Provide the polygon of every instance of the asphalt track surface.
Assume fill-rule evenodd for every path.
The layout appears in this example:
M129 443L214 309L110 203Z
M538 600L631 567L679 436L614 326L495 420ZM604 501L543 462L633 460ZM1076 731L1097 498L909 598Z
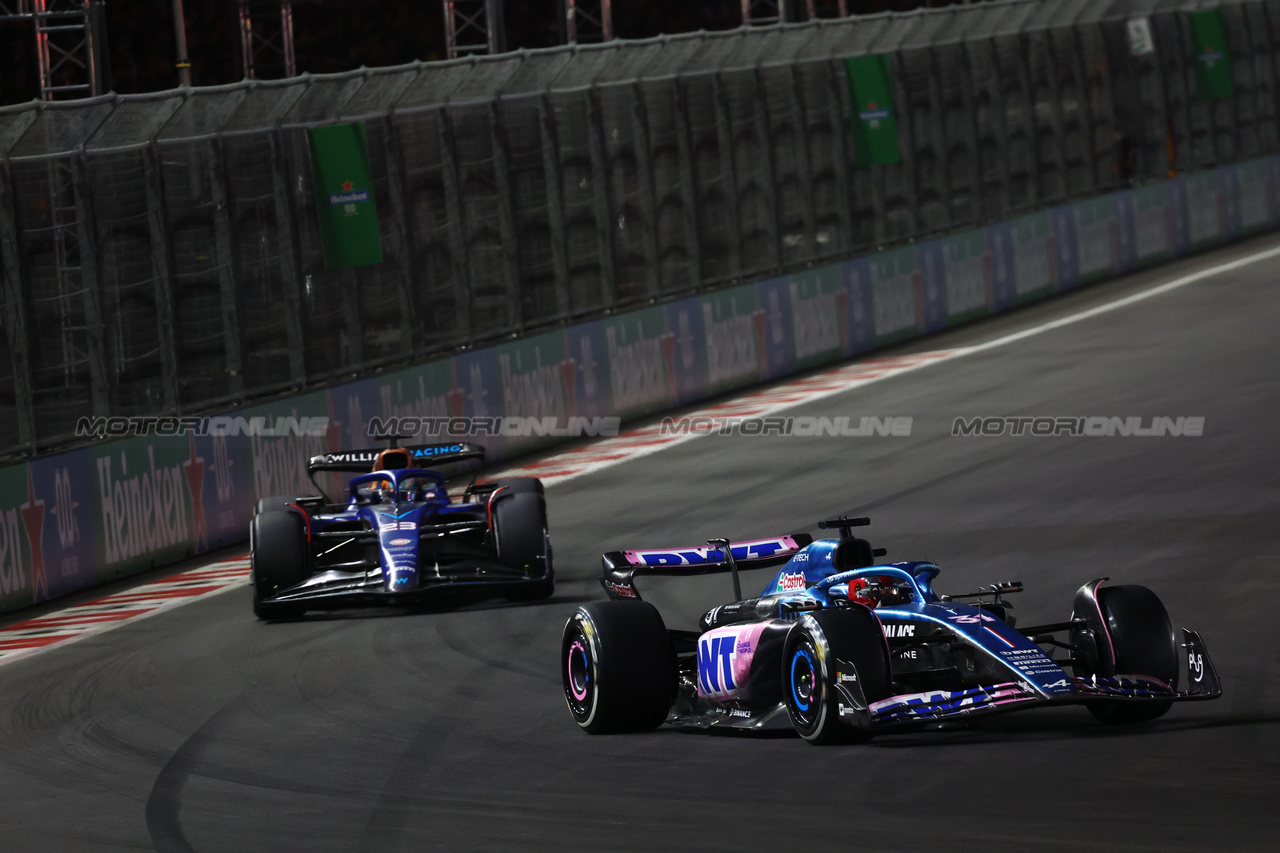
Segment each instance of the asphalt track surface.
M704 438L559 485L548 492L559 585L555 598L531 607L479 602L436 612L356 611L272 625L253 619L247 587L0 667L0 847L6 851L123 850L200 851L953 849L1082 850L1274 850L1280 847L1280 655L1274 615L1280 591L1280 302L1272 260L1228 272L1082 322L890 379L795 410L791 414L913 416L910 438ZM578 601L600 599L598 554L613 548L696 545L711 536L747 538L804 530L840 511L871 515L870 538L897 559L933 559L944 568L937 589L958 593L995 580L1021 579L1020 623L1064 619L1077 586L1099 575L1156 589L1176 622L1202 631L1226 690L1218 702L1184 703L1146 728L1105 728L1081 708L1045 709L986 720L966 730L884 736L864 746L815 748L794 737L711 736L668 731L592 738L577 730L564 705L557 663L559 631ZM1205 416L1201 438L951 437L952 419L977 415ZM914 344L917 351L979 343L1280 243L1265 237ZM673 627L691 627L699 612L730 597L727 577L642 584ZM744 577L748 591L765 584L759 573Z

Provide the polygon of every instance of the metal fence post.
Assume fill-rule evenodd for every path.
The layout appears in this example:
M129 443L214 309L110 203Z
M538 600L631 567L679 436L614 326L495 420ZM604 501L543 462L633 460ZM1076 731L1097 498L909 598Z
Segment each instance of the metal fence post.
M795 111L794 125L796 129L794 136L797 142L797 163L796 174L799 184L799 195L803 201L801 212L806 241L810 244L807 253L810 261L820 256L817 239L813 192L812 159L807 137L808 119L808 107L803 97L803 91L797 69L793 63L785 67L790 81ZM848 209L843 204L839 207L843 211ZM780 243L783 237L779 234ZM779 257L785 258L785 254Z
M418 327L416 304L412 297L413 286L417 276L417 254L405 199L406 178L399 129L388 112L381 117L389 199L391 204L392 220L388 238L397 261L397 295L400 306L401 326L404 342L415 352L423 351L416 340Z
M100 302L100 284L97 266L97 246L94 237L96 233L87 177L87 157L83 144L69 159L72 189L75 201L80 281L84 303L86 335L91 382L91 401L95 415L111 415L108 388L110 378L105 368L107 362L103 338L104 327Z
M762 123L763 146L762 155L765 161L764 173L766 177L765 185L761 189L768 209L772 230L772 260L775 270L781 264L784 257L779 210L777 202L777 183L774 126L769 106L768 98L762 96L764 89L761 69L758 63L751 71L751 77L755 84L754 88L758 101Z
M148 225L151 240L158 341L160 346L161 384L165 412L178 411L178 396L177 384L178 370L174 332L174 316L172 298L172 248L169 238L168 224L171 220L166 209L156 146L154 141L143 150L143 158Z
M588 88L583 99L587 113L585 125L588 129L588 147L591 164L593 190L592 194L601 274L601 288L605 306L612 307L618 303L617 279L611 229L615 220L611 215L614 206L610 202L606 160L602 138L603 129L600 109L596 101L596 91Z
M487 105L493 155L493 170L497 197L500 201L499 225L503 247L503 286L515 315L515 327L522 332L527 327L523 301L520 294L517 249L517 229L513 214L514 208L512 187L509 178L510 172L505 130L495 97Z
M716 112L717 136L728 184L731 194L727 194L731 203L728 262L730 279L738 279L748 272L743 269L741 246L742 242L739 172L733 136L720 70L711 75L712 94Z
M12 186L8 161L6 157L0 169L0 266L3 271L3 293L6 309L4 317L14 379L15 410L19 445L29 451L34 451L36 438L28 332L29 327L17 240L18 234L13 205Z
M538 99L539 126L544 138L541 148L546 184L552 265L556 286L556 297L557 313L563 318L572 314L572 302L569 291L569 273L565 241L563 192L559 150L559 142L549 95L544 92Z
M839 238L833 251L844 251L854 245L854 230L849 208L849 201L852 197L852 187L850 165L853 161L852 140L849 129L852 120L851 107L846 89L847 84L841 62L834 60L829 63L831 71L827 76L829 80L829 120L832 124L832 131L837 143L839 155L835 159L839 197L842 201L838 206ZM875 181L876 196L875 207L881 214L884 210L884 190L882 181ZM875 232L877 243L883 243L885 239L885 226L883 215L877 217ZM802 104L803 100L798 90L797 95ZM807 124L805 130L807 136Z
M636 146L638 181L645 193L650 220L649 235L645 248L648 273L647 292L656 295L661 292L662 286L658 263L659 220L651 153L650 129L647 112L638 81L633 81L629 86L633 99L632 117Z
M464 207L461 203L461 178L455 143L456 138L450 112L444 108L439 107L439 119L436 124L443 161L441 170L447 202L447 214L451 259L454 266L456 285L462 290L456 303L460 314L459 330L463 340L470 341L475 339L473 329L474 289L471 284L470 270L466 248L467 225Z
M238 296L234 275L235 268L229 212L229 195L226 182L225 160L221 137L216 137L209 142L210 164L210 185L214 210L213 223L218 264L225 368L228 374L228 388L234 400L244 400L244 375L239 321Z
M690 273L689 278L691 289L699 289L702 281L701 242L698 229L697 206L690 126L687 114L687 103L677 77L673 77L668 81L672 91L677 144L683 181L682 200L686 231L689 241L688 262Z
M302 303L299 293L299 255L296 232L293 226L294 212L289 202L291 196L280 129L274 126L268 133L271 163L275 225L280 253L279 262L286 316L285 321L291 379L298 387L305 385L307 377L301 318Z

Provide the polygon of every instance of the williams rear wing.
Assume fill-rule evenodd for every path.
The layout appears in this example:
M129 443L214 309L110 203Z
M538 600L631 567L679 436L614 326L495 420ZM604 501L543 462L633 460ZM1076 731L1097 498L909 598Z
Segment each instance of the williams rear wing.
M722 545L684 548L616 551L602 555L603 570L602 585L611 599L640 599L634 584L634 578L647 575L690 576L729 572L736 574L738 568L748 569L775 568L784 564L796 553L812 541L810 534L798 533L773 538L729 543L727 556Z
M469 460L483 460L486 452L482 446L463 442L446 443L395 448L406 452L411 456L412 467L425 467ZM312 457L308 465L309 474L324 471L355 473L369 473L384 448L369 449L338 452Z

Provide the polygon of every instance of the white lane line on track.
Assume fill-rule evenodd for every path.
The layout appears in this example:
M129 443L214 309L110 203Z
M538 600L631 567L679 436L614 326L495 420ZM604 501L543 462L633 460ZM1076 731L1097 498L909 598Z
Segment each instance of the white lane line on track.
M204 565L176 575L147 583L131 589L29 619L0 629L0 665L118 627L244 585L248 576L248 555Z
M1126 307L1223 273L1233 271L1261 261L1280 256L1280 247L1257 252L1239 259L1210 267L1149 288L1116 300L979 344L953 350L954 357L970 354L1000 347Z
M1200 270L1107 303L968 347L862 361L778 384L689 413L688 417L763 417L939 363L1004 346L1114 311L1226 272L1279 256L1280 248L1273 248ZM248 575L248 559L247 554L232 560L208 564L116 594L57 611L0 629L0 665L224 592L246 583ZM697 434L662 436L657 425L650 425L490 476L539 476L549 487L701 437Z
M691 413L688 417L720 417L732 415L764 417L925 367L1005 346L1130 306L1220 274L1242 268L1280 255L1279 247L1257 252L1235 260L1211 266L1112 301L975 345L894 358L874 359L821 372L797 381L787 382ZM571 451L554 455L538 462L505 470L492 476L539 476L548 487L702 437L707 433L667 436L643 442L637 439L658 436L658 427L650 426Z
M955 351L943 350L911 355L876 359L838 367L800 381L787 382L687 413L688 418L764 417L910 371L953 357ZM660 427L651 425L596 442L586 447L554 455L539 461L505 470L488 479L509 476L537 476L548 487L702 437L705 433L686 433L678 435L660 435Z

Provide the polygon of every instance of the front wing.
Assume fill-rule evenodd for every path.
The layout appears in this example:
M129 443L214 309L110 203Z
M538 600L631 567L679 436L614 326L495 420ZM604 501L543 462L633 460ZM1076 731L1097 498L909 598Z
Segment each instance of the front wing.
M538 583L542 577L529 578L521 571L493 562L473 559L460 561L449 565L420 569L416 585L402 589L387 589L382 568L376 567L360 572L334 570L321 571L296 585L263 600L267 603L312 602L321 605L327 601L335 606L348 604L390 602L410 602L452 590L462 590L494 585L506 588L523 583Z
M1164 681L1145 675L1122 675L1086 678L1066 676L1071 692L1045 694L1036 690L1028 682L1009 682L954 691L938 690L898 695L870 703L866 710L866 721L874 728L910 723L933 722L1047 705L1077 704L1087 702L1135 702L1205 700L1218 698L1221 694L1221 686L1215 669L1197 632L1184 629L1184 647L1187 657L1188 689L1176 690ZM856 697L846 696L850 702L857 703Z

